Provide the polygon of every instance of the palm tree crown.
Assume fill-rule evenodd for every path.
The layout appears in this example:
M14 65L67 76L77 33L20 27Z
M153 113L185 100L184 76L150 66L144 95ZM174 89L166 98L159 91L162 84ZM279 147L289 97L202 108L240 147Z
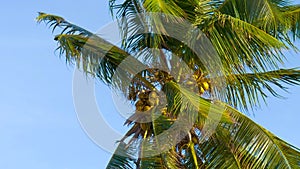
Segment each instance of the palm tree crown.
M286 85L300 85L300 69L282 69L285 59L283 51L289 49L298 50L293 42L300 37L300 6L291 4L288 0L166 0L125 0L121 2L114 0L110 0L110 8L113 15L118 19L122 40L121 46L115 46L104 39L80 27L73 24L58 16L42 13L37 18L38 22L44 21L55 30L61 27L62 31L54 38L58 43L58 50L60 55L65 56L67 61L71 63L75 62L81 69L99 79L111 87L121 90L135 108L135 113L124 123L131 128L121 140L107 167L128 169L135 168L278 168L300 168L300 150L284 141L251 120L240 111L247 112L257 106L270 95L280 97L277 89L287 90ZM206 121L217 121L214 131L206 135ZM121 64L127 59L132 61L130 66ZM178 132L165 133L163 138L158 137L163 133L170 130ZM182 39L173 38L177 35L181 35ZM148 65L157 65L156 69ZM126 78L132 79L127 84ZM215 66L219 69L212 70ZM139 67L145 68L140 71Z

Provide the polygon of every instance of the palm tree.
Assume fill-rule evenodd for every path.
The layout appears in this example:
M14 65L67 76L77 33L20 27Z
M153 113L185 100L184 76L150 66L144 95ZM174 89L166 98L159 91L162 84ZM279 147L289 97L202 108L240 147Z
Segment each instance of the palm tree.
M101 80L107 85L121 90L135 107L136 111L125 123L130 129L121 140L107 167L112 169L117 168L127 169L136 168L276 168L300 168L300 150L279 138L247 117L241 112L248 112L261 105L269 95L280 97L276 89L287 90L286 85L300 85L300 69L282 69L285 58L283 51L289 49L298 50L293 42L300 37L300 6L291 4L288 0L169 0L124 0L121 4L114 0L110 0L110 9L118 20L123 39L121 46L114 46L105 40L82 28L73 24L58 16L42 13L37 18L38 22L44 21L54 29L61 28L62 32L55 36L58 46L57 50L70 64L74 62L87 73ZM221 69L212 71L205 61L213 56L217 56ZM216 116L220 116L213 132L208 135L205 129L205 121L214 121ZM135 66L123 66L121 71L117 70L125 59L131 59L137 67L146 67L142 71L136 72ZM185 37L185 42L169 36L172 31ZM190 23L192 28L185 32L180 32L186 21ZM161 139L157 137L170 129L175 131ZM166 70L162 70L148 66L153 65L165 65ZM125 86L123 77L130 77L131 81ZM206 50L207 44L213 46L212 52ZM195 48L203 52L199 59ZM186 76L187 69L192 71L192 75ZM184 127L176 125L179 120ZM156 30L155 34L151 32L144 30ZM183 131L186 126L190 127ZM210 116L212 111L214 116Z

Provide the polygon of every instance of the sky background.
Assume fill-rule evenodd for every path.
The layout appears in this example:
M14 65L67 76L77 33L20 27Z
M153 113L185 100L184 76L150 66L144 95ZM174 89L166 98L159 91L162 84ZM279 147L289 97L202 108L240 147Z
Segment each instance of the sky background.
M94 32L112 20L108 8L108 0L87 0L83 1L65 0L49 0L37 1L31 0L23 1L11 0L1 2L0 11L1 26L0 55L0 75L1 79L0 90L0 168L11 169L80 169L84 168L93 169L100 169L105 167L111 155L100 148L89 139L80 126L74 108L72 94L72 77L74 68L65 64L64 58L59 58L58 54L54 52L56 45L50 30L43 24L37 24L35 18L38 11L60 15L70 21ZM283 93L286 99L268 98L268 105L255 111L251 118L286 141L300 148L300 87L290 87L290 93ZM112 107L111 94L105 86L98 84L96 91L99 104L107 121L111 123L112 127L120 131L125 131L121 126L123 120ZM287 67L300 67L300 55L292 52L286 52L288 58ZM105 100L101 99L102 96L107 96Z

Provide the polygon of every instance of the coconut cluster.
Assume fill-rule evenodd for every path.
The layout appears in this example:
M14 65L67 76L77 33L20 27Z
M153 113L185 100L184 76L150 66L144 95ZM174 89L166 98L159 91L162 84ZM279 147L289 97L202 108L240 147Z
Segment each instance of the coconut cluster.
M199 71L196 71L192 76L187 78L182 81L184 82L182 82L185 86L186 87L192 91L199 93L201 95L205 93L207 91L211 92L211 84L208 78L205 78L205 75Z

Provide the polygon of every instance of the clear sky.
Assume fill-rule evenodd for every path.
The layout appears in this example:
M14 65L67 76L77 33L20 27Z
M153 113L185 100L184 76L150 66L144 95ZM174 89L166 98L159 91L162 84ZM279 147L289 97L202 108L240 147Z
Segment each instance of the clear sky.
M0 46L1 50L0 75L1 79L0 90L0 168L11 169L80 169L84 168L95 169L104 168L111 155L100 148L91 141L81 128L76 116L74 109L72 95L72 82L73 66L66 66L64 58L60 58L54 51L56 45L49 29L43 24L37 25L34 19L39 11L60 15L73 22L94 32L111 21L107 0L87 0L83 1L65 0L51 0L35 1L31 0L23 1L12 0L1 2L0 10L1 26L1 37ZM271 97L268 101L268 106L257 110L251 118L288 142L300 148L300 87L290 87L290 93L284 93L286 100L281 100ZM105 116L115 129L124 131L119 115L115 114L108 99L106 105L103 109ZM287 66L292 67L300 67L300 59L299 54L287 52L289 60ZM98 85L96 91L99 102L104 95L109 96L110 92L103 85Z

